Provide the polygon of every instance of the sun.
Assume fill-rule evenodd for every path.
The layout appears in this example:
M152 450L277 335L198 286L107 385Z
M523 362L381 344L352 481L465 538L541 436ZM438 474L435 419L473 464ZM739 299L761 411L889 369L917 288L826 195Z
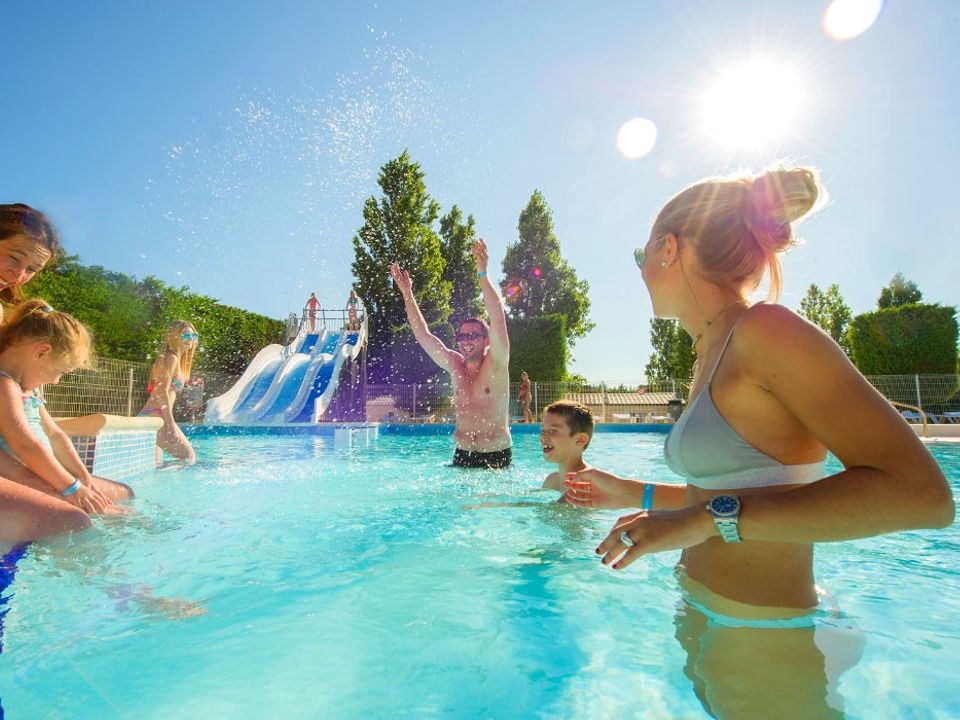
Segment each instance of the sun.
M803 102L802 89L794 71L786 65L757 61L726 70L704 97L704 131L718 143L733 147L755 149L780 141L793 129Z

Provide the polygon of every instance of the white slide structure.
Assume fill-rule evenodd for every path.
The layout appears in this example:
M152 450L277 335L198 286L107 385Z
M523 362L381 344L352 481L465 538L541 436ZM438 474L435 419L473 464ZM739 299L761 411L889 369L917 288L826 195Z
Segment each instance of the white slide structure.
M343 361L356 359L366 341L367 323L364 317L359 331L331 330L322 327L311 334L303 322L297 336L287 347L276 344L265 347L258 353L233 387L222 395L207 402L204 424L233 424L237 425L266 424L317 423L331 403L336 389Z

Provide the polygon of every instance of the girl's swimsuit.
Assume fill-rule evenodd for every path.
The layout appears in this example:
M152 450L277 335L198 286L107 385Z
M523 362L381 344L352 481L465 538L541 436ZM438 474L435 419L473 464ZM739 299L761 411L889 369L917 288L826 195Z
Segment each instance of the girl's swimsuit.
M21 392L24 412L29 427L33 435L45 445L48 449L52 449L49 439L43 430L41 418L40 409L45 402L36 389L29 393ZM16 457L6 440L0 434L0 449L14 457ZM5 371L0 370L0 376L6 377L19 385L18 381Z

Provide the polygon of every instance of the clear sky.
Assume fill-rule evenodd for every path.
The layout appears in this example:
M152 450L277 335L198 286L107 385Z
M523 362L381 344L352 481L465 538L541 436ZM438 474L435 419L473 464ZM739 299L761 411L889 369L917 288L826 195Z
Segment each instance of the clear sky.
M4 90L0 96L0 202L24 201L48 212L61 230L66 249L86 263L188 287L222 301L279 318L301 307L312 290L326 306L343 307L351 284L352 237L362 223L361 204L376 191L376 170L406 147L425 172L428 190L446 210L454 204L475 215L480 233L489 241L497 280L505 247L517 239L517 217L536 187L547 197L565 257L589 284L595 330L577 345L571 370L598 382L638 384L649 356L650 305L632 256L662 203L683 186L702 177L787 158L817 166L830 193L830 205L800 228L804 244L785 255L785 304L796 308L810 283L837 284L855 313L872 310L880 290L898 270L918 284L927 301L960 305L957 178L960 165L960 4L951 0L889 0L874 25L856 39L840 42L827 37L820 22L827 0L547 2L315 2L310 0L74 3L2 3ZM785 82L760 83L754 93L776 108L795 104L795 118L779 137L751 150L712 135L703 120L703 98L729 67L762 60L787 65L801 90L783 97ZM626 159L614 143L619 127L638 115L652 119L660 132L655 147L641 159Z

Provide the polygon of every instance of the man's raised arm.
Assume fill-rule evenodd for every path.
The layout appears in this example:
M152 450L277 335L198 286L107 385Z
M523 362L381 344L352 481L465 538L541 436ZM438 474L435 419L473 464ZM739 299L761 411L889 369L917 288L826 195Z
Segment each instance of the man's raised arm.
M415 338L426 353L438 366L447 371L451 370L450 358L451 350L445 346L441 340L431 333L415 299L412 290L412 282L408 271L401 269L398 263L394 262L390 267L390 272L396 286L402 295L408 320Z
M487 271L489 257L486 242L482 239L478 239L470 246L474 256L481 287L484 304L489 319L490 337L490 347L489 352L494 360L505 365L509 363L509 353L510 345L502 299L497 289L488 276Z

